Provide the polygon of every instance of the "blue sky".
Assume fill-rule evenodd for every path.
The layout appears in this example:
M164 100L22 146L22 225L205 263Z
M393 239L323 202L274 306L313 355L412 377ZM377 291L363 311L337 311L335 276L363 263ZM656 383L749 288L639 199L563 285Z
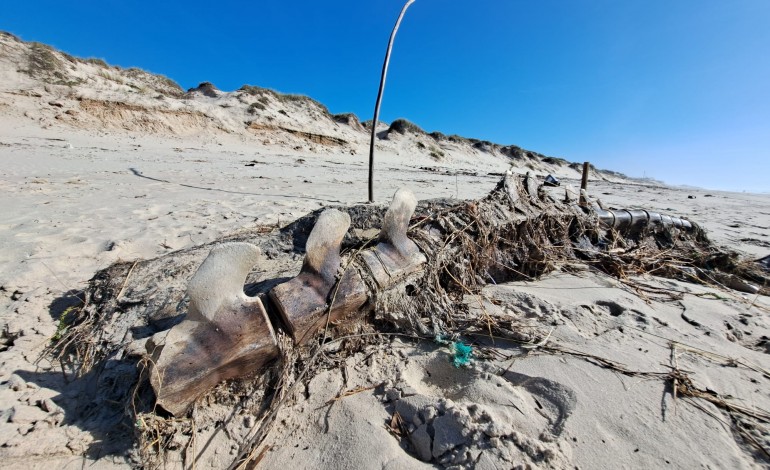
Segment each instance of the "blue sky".
M511 144L574 161L585 161L634 176L650 176L675 184L688 184L717 189L770 191L770 0L585 0L497 1L416 0L407 13L396 41L380 117L387 122L402 116L426 129ZM0 28L26 39L47 43L79 57L99 57L114 65L136 66L169 76L186 89L207 80L224 90L233 90L246 83L310 96L326 104L332 112L355 112L363 120L371 118L387 38L403 2L399 0L203 2L103 0L50 1L6 0L0 13Z

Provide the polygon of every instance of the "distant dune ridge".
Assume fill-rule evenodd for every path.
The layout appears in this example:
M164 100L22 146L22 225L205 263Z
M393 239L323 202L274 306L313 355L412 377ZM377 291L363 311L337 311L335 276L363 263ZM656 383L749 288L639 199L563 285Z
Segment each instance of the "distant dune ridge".
M331 114L324 105L307 96L282 93L257 86L245 85L232 92L221 91L208 81L186 91L171 79L135 68L126 69L109 65L102 59L80 59L40 43L22 41L9 33L0 32L0 63L4 89L16 91L41 104L39 111L27 113L27 117L39 120L46 125L62 125L87 129L121 130L164 135L185 136L203 133L224 133L293 148L299 146L313 146L315 151L322 152L328 147L338 146L352 153L363 153L370 137L370 121L363 122L353 113ZM556 171L572 175L582 169L579 164L509 145L435 132L427 132L405 119L397 119L392 124L378 122L378 148L425 156L438 163L450 162L459 158L487 158L508 160L515 166L545 174ZM615 180L626 176L610 171L593 171L592 178Z

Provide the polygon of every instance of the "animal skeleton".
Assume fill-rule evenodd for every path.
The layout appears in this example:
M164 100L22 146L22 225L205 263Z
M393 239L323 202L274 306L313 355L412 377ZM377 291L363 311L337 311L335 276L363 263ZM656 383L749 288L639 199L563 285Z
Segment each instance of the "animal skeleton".
M243 293L243 284L250 270L259 260L260 250L249 243L232 242L215 246L189 282L188 293L190 299L187 317L165 334L165 341L148 342L154 365L150 378L159 405L174 415L185 414L197 399L221 381L251 374L279 355L279 348L271 321L260 299L248 297ZM414 194L406 189L399 189L385 215L376 245L344 260L340 253L340 245L351 224L350 215L335 209L327 209L319 216L306 244L306 256L300 273L290 281L276 285L268 294L281 316L272 320L278 327L284 326L298 345L306 343L325 325L377 306L376 299L384 295L409 297L409 291L426 272L427 257L406 233L417 204ZM509 174L489 197L479 202L479 212L490 217L499 230L527 218L538 217L537 209L548 211L558 207L575 219L595 217L605 228L629 232L660 228L693 232L697 228L689 221L642 210L607 211L600 208L584 209L569 199L558 202L548 196L529 175L522 180ZM442 233L439 222L420 227L418 236L436 246L448 245L452 232Z

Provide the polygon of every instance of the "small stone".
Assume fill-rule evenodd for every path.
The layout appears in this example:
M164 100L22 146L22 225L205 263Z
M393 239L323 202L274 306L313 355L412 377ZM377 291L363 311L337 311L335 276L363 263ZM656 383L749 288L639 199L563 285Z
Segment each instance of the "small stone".
M401 393L403 397L407 397L414 396L418 394L417 390L413 387L409 385L403 385L401 389Z
M12 374L8 380L8 384L11 389L15 391L19 391L26 388L26 382L20 376L16 374Z

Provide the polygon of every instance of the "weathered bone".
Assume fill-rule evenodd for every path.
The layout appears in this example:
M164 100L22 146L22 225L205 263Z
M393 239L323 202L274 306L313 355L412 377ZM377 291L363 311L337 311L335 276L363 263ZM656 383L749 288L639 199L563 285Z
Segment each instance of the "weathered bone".
M387 288L406 276L420 269L422 265L426 263L426 258L420 251L416 244L408 238L407 231L409 222L417 205L417 201L413 193L405 188L401 188L395 194L390 206L385 215L379 238L379 243L371 250L363 251L362 259L380 288Z
M535 178L528 171L524 178L524 184L526 191L530 198L532 203L536 206L539 206L539 191L537 182Z
M350 215L334 209L328 209L320 215L306 243L306 256L301 271L295 278L272 289L270 294L295 341L299 344L306 342L327 320L334 321L360 308L368 299L366 288L357 269L351 267L342 273L337 283L338 273L341 268L340 246L350 224Z
M154 360L150 379L159 405L174 415L184 414L192 405L196 399L222 381L237 377L243 377L258 372L266 362L276 357L279 352L274 332L260 299L246 296L242 289L247 275L258 260L260 253L259 248L247 243L226 243L214 247L188 284L189 303L187 317L168 332L163 345L150 352Z
M687 231L694 231L694 226L690 221L681 218L664 215L654 212L637 209L606 210L597 204L593 206L592 210L597 216L602 224L609 228L613 228L619 230L626 230L637 231L648 225L662 225L668 227L672 226Z
M673 227L687 231L691 231L695 230L695 226L688 220L641 209L621 209L609 210L605 209L599 199L594 200L589 206L588 202L590 199L586 190L581 187L580 194L580 201L585 201L585 204L580 204L586 211L595 214L598 218L602 225L608 228L623 231L628 231L637 232L645 227L650 226L661 225L667 227ZM564 202L568 202L569 196L568 194Z

